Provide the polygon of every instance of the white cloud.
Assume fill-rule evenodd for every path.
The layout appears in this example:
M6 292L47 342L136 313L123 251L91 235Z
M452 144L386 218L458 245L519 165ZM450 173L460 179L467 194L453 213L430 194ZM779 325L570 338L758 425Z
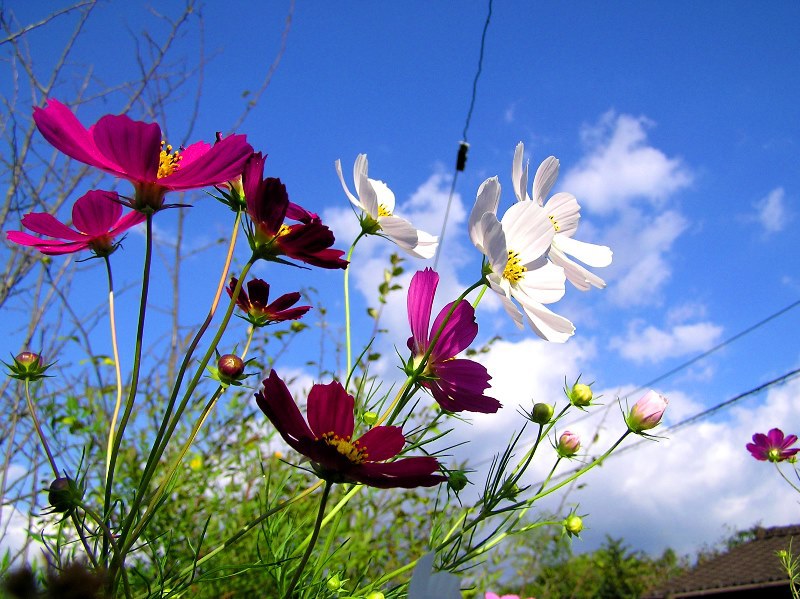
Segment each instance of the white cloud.
M641 199L658 206L663 200L692 182L692 174L680 158L670 158L662 151L648 144L647 129L654 125L649 119L608 111L595 125L585 126L582 132L582 138L588 149L587 155L574 167L567 171L559 187L576 195L581 203L587 210L605 213L626 209L634 200Z
M626 335L612 337L609 346L617 351L621 356L638 364L645 362L656 363L666 359L684 356L708 350L718 342L723 331L721 327L710 322L700 322L689 324L678 324L666 329L660 329L651 325L646 325L641 320L630 323Z
M786 201L785 192L782 187L778 187L769 192L766 196L754 204L756 213L753 219L760 224L765 233L775 233L784 229L790 220L790 215L786 206Z

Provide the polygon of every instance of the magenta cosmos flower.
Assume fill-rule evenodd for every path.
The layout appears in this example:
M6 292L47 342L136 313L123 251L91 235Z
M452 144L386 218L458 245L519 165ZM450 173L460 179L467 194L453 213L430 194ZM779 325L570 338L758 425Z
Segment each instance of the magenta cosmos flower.
M22 225L33 232L55 238L51 240L39 238L21 231L7 231L8 240L21 245L32 247L47 255L60 255L90 249L99 256L107 256L115 250L118 245L113 239L117 236L145 220L146 215L136 212L131 212L122 217L122 209L116 192L94 190L87 193L76 201L72 210L73 229L62 223L49 213L29 213L22 218Z
M271 303L269 303L269 296L270 288L269 284L261 279L252 279L247 284L247 293L243 287L236 298L236 305L247 315L243 317L255 327L261 327L273 323L299 319L310 310L312 306L301 306L292 308L299 300L302 295L298 292L293 292L282 295ZM232 276L227 291L231 298L238 282L237 278Z
M467 301L462 300L445 324L445 320L452 306L452 302L443 308L430 328L430 319L435 292L439 281L439 274L427 267L414 275L409 286L407 301L408 318L412 334L407 343L413 355L409 368L416 368L424 355L433 344L420 384L430 392L441 407L451 412L466 411L485 413L495 413L501 406L500 402L483 394L488 387L491 377L484 366L472 360L454 358L469 346L477 335L478 329L473 308ZM441 334L433 340L444 323Z
M795 448L789 447L797 441L798 437L794 434L786 436L779 428L773 428L765 435L761 433L757 433L752 436L753 442L745 445L747 449L755 459L762 461L778 462L786 460L795 456L800 450L800 448Z
M163 198L167 191L183 191L213 185L222 184L239 176L252 150L244 135L231 135L212 146L205 142L197 142L182 150L174 151L171 146L165 144L159 124L135 121L124 115L106 115L87 130L66 106L51 98L44 108L35 108L33 117L39 130L48 142L69 157L130 181L136 190L131 206L138 211L153 212L163 209Z
M247 237L254 255L258 258L291 264L279 257L284 256L315 266L331 269L347 267L348 262L342 258L344 251L329 248L336 240L329 228L322 224L318 216L289 201L285 185L277 178L262 179L265 159L260 152L252 155L245 166L242 179L247 211L250 221L247 226ZM288 225L283 222L287 218L300 221L295 224Z
M433 486L445 481L446 477L435 473L440 466L434 457L423 456L405 458L392 462L384 461L395 457L403 448L405 439L400 428L393 426L376 426L354 440L354 400L336 380L328 385L315 384L308 395L306 422L284 383L272 369L268 378L263 381L264 389L255 395L257 404L270 420L283 438L292 448L311 459L319 476L327 481L359 483L378 488Z

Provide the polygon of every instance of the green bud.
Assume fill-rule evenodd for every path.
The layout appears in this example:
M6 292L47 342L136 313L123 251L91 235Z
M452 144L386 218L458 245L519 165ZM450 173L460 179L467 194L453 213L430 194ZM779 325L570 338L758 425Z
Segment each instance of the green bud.
M575 514L572 514L563 521L564 528L569 536L577 536L582 531L583 527L583 522L581 517Z
M367 595L366 599L385 599L385 595L381 592L377 591L374 591Z
M326 583L327 587L330 591L337 591L342 588L342 582L337 574L335 574L329 578Z
M71 479L67 477L59 477L52 482L48 491L48 502L55 512L62 513L69 513L81 502L83 493L76 483Z
M364 423L370 426L374 425L377 421L379 416L376 412L368 411L363 414L362 418Z
M9 370L9 376L24 381L35 381L50 375L44 374L53 364L44 364L42 357L36 353L28 351L23 351L13 358L13 364L3 363Z
M467 476L463 472L459 471L454 472L450 473L447 484L448 488L456 492L463 490L469 482Z
M586 407L591 404L593 397L593 393L589 385L579 383L575 383L568 394L569 398L572 404L577 407Z
M554 412L554 406L546 403L535 403L531 412L530 417L531 421L537 424L544 425L548 423L552 419Z

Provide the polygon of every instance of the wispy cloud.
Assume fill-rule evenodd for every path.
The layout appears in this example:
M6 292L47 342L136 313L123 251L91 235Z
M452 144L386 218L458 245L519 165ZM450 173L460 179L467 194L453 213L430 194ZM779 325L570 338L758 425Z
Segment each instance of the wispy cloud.
M782 187L778 187L769 192L766 196L754 204L755 214L747 220L753 220L761 225L764 233L775 233L783 230L791 219L787 206L787 201L785 191Z
M610 347L618 352L621 356L638 364L644 362L657 363L667 359L690 355L706 350L714 346L719 340L724 329L720 326L709 322L699 322L688 324L679 324L663 329L651 325L647 325L641 321L635 321L629 325L625 335L613 337L609 343Z

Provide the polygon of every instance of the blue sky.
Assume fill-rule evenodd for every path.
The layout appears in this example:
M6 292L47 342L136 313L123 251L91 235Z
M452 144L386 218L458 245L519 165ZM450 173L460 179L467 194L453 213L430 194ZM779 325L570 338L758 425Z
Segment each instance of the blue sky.
M574 192L583 208L578 239L612 246L615 263L600 272L609 287L582 293L569 286L564 300L549 307L575 322L577 333L565 346L550 345L515 327L488 294L478 311L481 339L504 336L484 361L494 378L494 395L506 405L499 415L480 418L457 435L497 440L468 450L478 464L503 447L510 427L518 425L515 405L558 400L564 378L592 380L607 404L800 298L797 224L800 189L799 3L705 2L528 3L495 1L468 139L471 145L466 171L460 175L440 262L442 304L477 278L481 259L466 235L466 219L481 181L497 174L503 187L501 211L512 205L511 162L516 143L523 140L532 169L550 154L561 159L561 173L554 190ZM385 181L397 196L399 213L434 235L439 232L475 73L487 3L317 3L296 5L286 52L261 102L240 129L257 149L268 153L267 174L283 179L293 200L323 215L345 250L358 229L332 165L340 158L347 176L357 153L368 153L371 177ZM691 551L740 527L796 523L796 498L768 466L753 461L743 448L753 433L778 426L789 432L800 432L797 379L639 450L630 451L584 479L588 486L568 496L588 517L583 547L594 547L609 533L647 551ZM229 127L242 108L242 91L256 89L277 52L288 2L228 2L203 7L208 64L195 139ZM796 309L659 384L657 389L671 398L668 423L679 421L799 366L800 310ZM131 34L165 35L140 1L99 5L73 59L106 81L122 80L133 68ZM352 268L356 315L372 300L390 243L377 240L358 246ZM341 315L340 273L277 271L258 270L264 278L276 277L275 293L311 283L325 292L333 319ZM196 245L227 231L227 214L198 193L190 220ZM402 293L390 303L381 374L389 381L395 376L392 345L402 346L408 333ZM186 292L205 298L215 281L202 278L212 257L204 254L187 262ZM45 56L69 34L70 16L31 40L33 55ZM167 110L170 137L182 137L189 99ZM42 17L51 7L5 1L24 24ZM119 268L133 278L142 243L131 235ZM85 125L116 109L114 96L106 105L89 105L79 113ZM613 408L600 428L600 445L615 438L621 419ZM193 59L198 37L192 31L181 39L178 54ZM166 212L156 219L160 234L168 240L174 221ZM305 356L295 353L284 362L287 370L301 375ZM588 438L600 423L594 418L573 425ZM96 265L78 275L89 284L102 275ZM177 15L181 3L165 2L158 10ZM59 99L70 102L70 87L65 86ZM9 76L2 76L0 90L8 92Z

